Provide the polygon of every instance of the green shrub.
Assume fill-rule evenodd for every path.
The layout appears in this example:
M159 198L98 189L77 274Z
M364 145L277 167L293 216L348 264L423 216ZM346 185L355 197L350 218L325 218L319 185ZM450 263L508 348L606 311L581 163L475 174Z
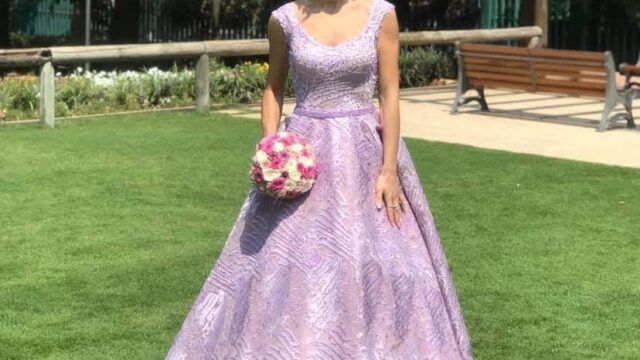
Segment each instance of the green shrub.
M195 70L187 68L179 68L175 64L168 72L154 67L138 71L112 72L98 71L84 71L80 68L67 76L56 75L56 97L55 111L58 116L80 115L155 108L165 108L192 105L195 100ZM259 101L264 88L268 70L268 64L263 62L243 62L232 67L225 65L217 59L212 59L209 64L210 80L210 96L214 103L249 103ZM409 51L402 51L400 57L401 87L423 86L431 84L435 79L450 76L453 68L449 58L431 48L416 48ZM14 120L38 117L38 79L34 76L12 76L0 81L0 111L6 120ZM292 81L288 75L284 90L285 96L293 96Z
M7 120L12 119L17 120L28 118L36 117L39 109L38 81L36 77L25 76L23 77L12 77L0 82L0 111Z
M414 87L427 86L432 84L434 80L445 78L449 78L453 76L453 63L451 59L443 53L431 47L416 47L409 50L401 51L399 58L400 76L400 87Z

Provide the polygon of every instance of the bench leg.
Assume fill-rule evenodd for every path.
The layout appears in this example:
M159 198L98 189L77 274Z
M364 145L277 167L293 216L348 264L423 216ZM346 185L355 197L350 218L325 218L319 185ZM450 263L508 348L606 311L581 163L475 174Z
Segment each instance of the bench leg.
M616 103L615 99L610 98L606 98L604 110L602 114L602 117L597 130L600 131L606 131L610 122L610 116L611 112L615 107Z
M635 93L632 91L625 96L625 104L624 104L627 114L627 128L631 129L636 128L636 127L633 115L633 101L635 97Z
M463 86L458 86L455 99L451 111L452 114L457 113L459 106L465 105L473 101L477 101L480 105L481 111L489 111L489 108L485 98L484 87L472 87L478 94L478 96L464 98L463 95L468 89Z
M477 87L476 90L478 92L479 98L478 100L480 104L482 112L483 111L489 111L488 103L487 105L484 89L485 91L484 87Z
M462 103L463 100L463 96L466 91L463 81L459 80L457 85L456 88L456 93L455 97L454 102L451 109L451 114L454 114L458 112L459 107Z

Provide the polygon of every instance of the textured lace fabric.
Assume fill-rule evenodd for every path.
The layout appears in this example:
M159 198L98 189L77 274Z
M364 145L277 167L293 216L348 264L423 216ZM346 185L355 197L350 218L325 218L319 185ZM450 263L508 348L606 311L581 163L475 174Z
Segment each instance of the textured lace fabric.
M274 199L251 187L221 252L165 357L169 360L472 360L469 338L441 242L423 189L404 139L400 137L397 163L405 209L399 228L390 226L385 211L376 209L374 197L376 181L382 167L383 153L380 114L373 106L372 98L377 76L376 36L382 19L394 6L385 0L373 0L367 28L360 35L333 48L319 43L306 35L295 21L292 4L283 5L272 12L286 32L297 104L296 110L285 117L284 130L299 133L313 146L317 160L317 179L312 189L297 199Z
M363 30L354 37L344 41L335 46L329 46L316 41L301 25L297 16L294 3L286 3L272 13L281 25L287 38L289 62L297 106L302 109L339 109L343 111L373 107L372 98L376 86L378 61L376 41L382 19L387 12L394 7L389 2L374 0L370 6L368 20Z

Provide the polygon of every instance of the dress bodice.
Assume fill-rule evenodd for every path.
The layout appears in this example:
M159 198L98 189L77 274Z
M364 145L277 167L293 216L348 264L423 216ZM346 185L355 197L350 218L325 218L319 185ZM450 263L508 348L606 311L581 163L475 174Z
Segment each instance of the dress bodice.
M372 0L367 23L363 30L357 35L334 46L325 45L314 39L301 25L295 11L295 4L289 2L273 10L272 14L280 24L286 36L288 48L288 57L296 102L296 109L310 112L317 111L337 110L343 112L356 111L373 106L373 97L378 76L378 62L376 42L383 16L395 6L386 0Z

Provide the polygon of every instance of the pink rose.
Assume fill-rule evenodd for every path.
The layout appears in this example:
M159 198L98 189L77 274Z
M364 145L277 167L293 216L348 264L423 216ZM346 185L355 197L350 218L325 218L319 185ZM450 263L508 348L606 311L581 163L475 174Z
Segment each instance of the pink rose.
M311 166L304 168L303 173L302 171L303 176L310 179L315 177L316 173L316 170L314 166Z
M283 136L280 140L281 144L282 142L284 146L288 146L292 145L295 141L295 139L290 135L288 136Z
M251 170L251 177L254 182L259 183L263 181L264 180L263 178L262 169L258 166L255 164L254 164Z
M286 179L285 179L281 177L277 177L269 183L268 187L270 190L277 191L282 190L284 186Z
M305 169L304 165L300 162L299 161L296 165L297 170L301 173L303 174Z
M273 145L277 139L272 135L264 138L259 141L258 146L259 150L263 150L267 153L272 153L273 151Z
M279 157L273 157L270 162L270 168L273 169L278 169L282 166L283 162Z
M276 154L276 157L280 159L282 162L286 162L289 158L290 157L288 152L284 151Z

